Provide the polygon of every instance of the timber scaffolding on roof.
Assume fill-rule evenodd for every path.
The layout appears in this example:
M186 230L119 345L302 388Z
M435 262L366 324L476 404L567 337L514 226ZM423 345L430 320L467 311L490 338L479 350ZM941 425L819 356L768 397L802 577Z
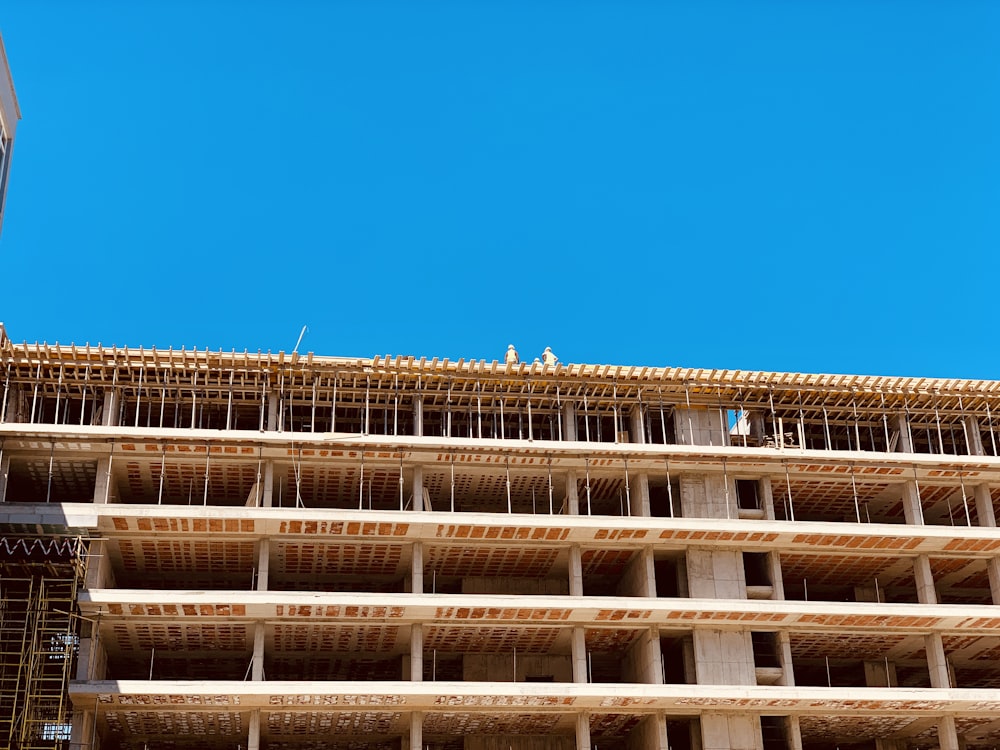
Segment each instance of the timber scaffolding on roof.
M53 750L68 747L70 730L68 689L79 647L79 624L77 598L84 576L84 542L78 537L52 537L0 536L0 694L3 698L0 714L0 743L7 742L4 746L21 750Z
M996 413L1000 408L1000 381L985 381L570 364L501 364L496 361L379 356L369 359L274 353L19 344L5 341L2 350L0 421L52 424L99 424L106 420L106 393L116 391L114 423L122 426L361 433L508 439L577 440L595 442L685 443L693 438L674 434L674 410L688 408L716 413L720 438L734 445L885 451L901 450L900 440L913 452L998 455ZM566 410L572 410L575 430L567 422ZM744 414L746 429L733 427ZM422 419L414 419L418 401Z

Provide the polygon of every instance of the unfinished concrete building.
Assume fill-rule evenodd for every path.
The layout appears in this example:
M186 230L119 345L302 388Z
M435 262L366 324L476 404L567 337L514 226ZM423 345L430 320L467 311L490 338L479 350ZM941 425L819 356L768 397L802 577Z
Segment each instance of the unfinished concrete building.
M0 690L18 698L0 719L1 742L17 748L355 750L778 750L993 748L1000 743L1000 457L1000 382L377 357L365 358L13 344L3 336L0 407L0 594Z

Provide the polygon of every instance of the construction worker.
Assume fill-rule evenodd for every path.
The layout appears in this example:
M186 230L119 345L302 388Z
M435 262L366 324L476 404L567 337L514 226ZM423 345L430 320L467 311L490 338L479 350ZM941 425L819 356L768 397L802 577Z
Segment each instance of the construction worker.
M552 352L551 347L546 346L544 350L542 357L542 363L545 365L554 365L558 362L558 357Z
M518 354L513 344L509 344L505 356L505 364L509 365L514 364L519 364L519 359Z

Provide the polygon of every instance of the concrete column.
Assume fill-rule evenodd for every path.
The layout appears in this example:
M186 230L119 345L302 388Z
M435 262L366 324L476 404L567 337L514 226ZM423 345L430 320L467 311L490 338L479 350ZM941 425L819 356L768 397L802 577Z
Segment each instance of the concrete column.
M117 426L118 422L120 403L120 392L116 389L107 389L104 393L104 401L102 415L102 422L103 426Z
M589 726L589 715L582 713L577 715L576 720L576 746L577 750L591 750L591 738Z
M642 547L628 565L623 573L619 586L620 595L652 598L656 597L655 580L652 547Z
M411 626L410 649L410 680L416 682L423 682L423 631L421 623L415 623Z
M98 458L96 470L96 480L93 500L94 504L106 504L114 501L114 494L112 491L111 470L112 464L112 456Z
M106 541L96 539L91 541L89 550L85 580L85 589L90 590L104 588L113 588L115 584L111 562L108 554Z
M83 710L72 712L72 726L69 747L74 748L86 748L89 750L99 748L99 744L91 744L95 737L96 731L96 713L92 710Z
M985 484L979 484L974 489L975 505L978 518L978 525L984 527L996 527L996 518L989 485Z
M265 633L265 624L259 621L255 623L252 661L251 672L251 680L256 681L262 681L264 678L264 655Z
M261 507L272 507L273 503L274 475L274 461L269 459L264 462L263 488L261 496Z
M646 443L645 428L643 420L643 414L641 405L635 404L630 411L630 442L642 444Z
M987 560L987 567L992 599L994 605L1000 605L1000 558L994 557Z
M10 463L10 456L2 453L0 449L0 503L6 502L6 491L7 487Z
M420 511L424 510L423 497L423 477L422 466L417 465L412 468L412 488L413 496L412 507L414 511Z
M714 713L702 713L701 718L702 750L758 750L762 745L760 730L759 717L741 714L733 715Z
M907 420L905 412L897 413L895 421L899 436L896 446L896 452L913 453L912 443Z
M629 514L632 516L645 517L651 517L649 482L647 473L643 472L636 475L630 484L630 501Z
M253 709L250 713L249 719L248 736L248 750L259 750L260 746L260 709Z
M724 476L696 474L680 474L680 489L681 517L688 518L722 518L733 519L738 517L738 509L735 502L735 492L727 490Z
M771 552L767 558L772 585L772 600L780 601L785 599L785 595L783 585L783 577L781 569L779 552Z
M576 408L574 403L570 402L566 402L563 406L561 415L563 431L563 440L568 441L578 441L576 418Z
M766 520L775 520L775 514L773 488L771 478L767 476L760 478L758 485L761 496L761 506L764 511L764 516Z
M925 636L925 648L928 665L931 687L946 689L952 687L951 683L946 655L943 646L942 637L938 632Z
M745 572L741 553L737 551L690 547L686 553L688 588L691 598L722 599L746 599Z
M420 395L415 395L413 399L414 417L414 436L421 436L424 434L423 423L423 397Z
M938 604L938 599L928 556L926 555L919 555L914 560L914 574L919 604Z
M569 592L571 596L583 596L582 552L579 545L571 545L569 552Z
M940 750L960 750L960 745L957 733L954 717L950 716L945 716L940 719L938 726L938 733Z
M964 421L967 438L967 449L969 455L978 456L986 455L982 441L979 421L973 414L965 417Z
M576 516L580 515L579 508L579 497L577 483L577 476L575 471L568 471L566 475L566 485L567 489L566 506L566 514Z
M420 594L424 593L423 574L424 561L422 542L414 542L412 546L411 573L411 593Z
M275 392L268 393L267 423L267 431L275 431L279 429L279 394Z
M788 735L788 743L790 750L803 750L800 726L799 717L795 715L786 717L786 727Z
M259 542L257 546L257 575L256 590L261 591L268 591L269 582L270 541L268 537L264 537Z
M782 668L782 676L779 680L778 685L793 687L795 684L792 654L790 644L790 637L788 631L779 631L776 636L780 663Z
M585 629L582 627L573 627L571 634L571 646L573 679L574 683L588 683L587 659L585 635Z
M655 715L647 718L646 722L652 722L652 731L655 732L654 742L655 750L668 750L670 748L666 725L666 717L664 713L660 712Z
M907 481L903 483L903 491L902 500L905 522L910 525L924 525L922 510L918 489L915 481Z
M423 724L423 713L419 712L413 712L410 716L409 750L423 750L422 728Z
M750 631L732 631L697 629L693 631L693 640L697 682L702 685L738 685L755 686L757 682Z

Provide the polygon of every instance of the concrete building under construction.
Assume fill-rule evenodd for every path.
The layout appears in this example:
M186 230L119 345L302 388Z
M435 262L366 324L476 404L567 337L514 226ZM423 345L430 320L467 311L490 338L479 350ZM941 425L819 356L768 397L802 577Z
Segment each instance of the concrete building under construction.
M14 344L4 335L0 344L0 640L1 744L26 749L515 750L735 750L992 748L1000 744L1000 457L1000 382L385 357L358 359L286 354Z

